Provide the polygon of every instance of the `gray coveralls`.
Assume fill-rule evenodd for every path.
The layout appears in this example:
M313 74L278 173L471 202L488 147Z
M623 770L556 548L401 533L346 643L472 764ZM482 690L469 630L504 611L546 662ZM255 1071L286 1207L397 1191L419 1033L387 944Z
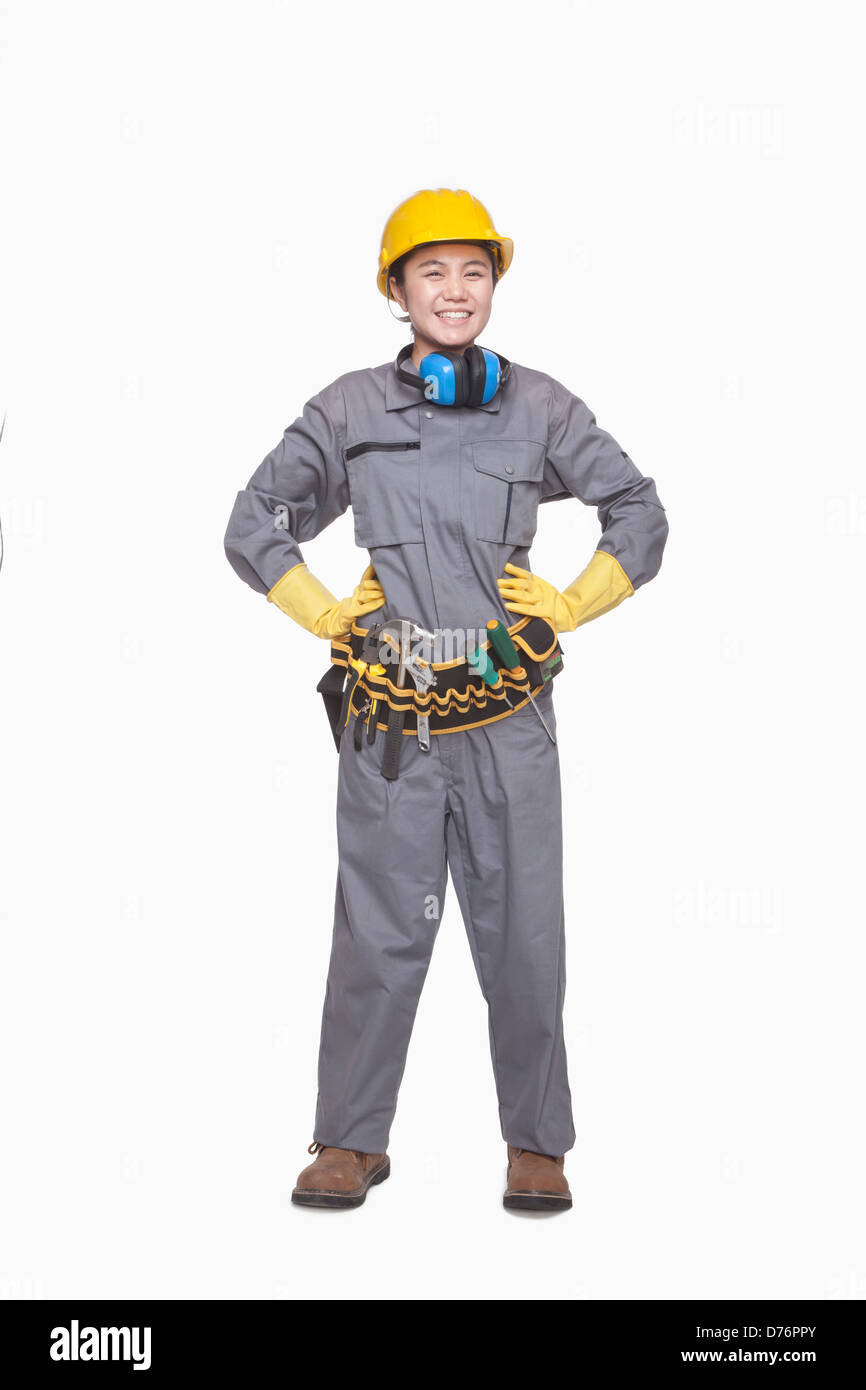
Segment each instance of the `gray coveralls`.
M399 777L391 782L380 775L384 735L355 751L350 727L340 741L337 808L339 862L331 959L323 1012L314 1139L325 1145L378 1153L386 1151L415 1014L441 916L449 868L487 1009L503 1139L516 1147L561 1156L575 1141L562 1026L565 974L559 757L530 704L497 722L433 736L429 754L404 735ZM368 550L388 603L358 621L364 628L389 617L411 617L427 629L481 629L494 617L511 627L519 618L503 606L497 583L508 560L527 569L539 503L573 496L597 508L602 533L597 547L616 557L636 590L658 573L669 526L652 479L643 475L583 402L550 376L517 365L492 402L477 408L436 406L398 377L393 362L343 375L311 399L235 500L225 539L226 553L238 575L263 594L303 557L298 544L312 539L351 504L356 544ZM535 699L555 733L552 682ZM591 557L575 553L571 581Z

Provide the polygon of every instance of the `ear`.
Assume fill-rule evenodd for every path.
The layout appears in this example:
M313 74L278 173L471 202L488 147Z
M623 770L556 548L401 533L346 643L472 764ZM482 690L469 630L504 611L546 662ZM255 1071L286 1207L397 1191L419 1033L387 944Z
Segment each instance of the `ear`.
M392 274L389 278L390 293L393 300L394 299L405 313L407 310L407 305L403 294L399 287L395 277Z

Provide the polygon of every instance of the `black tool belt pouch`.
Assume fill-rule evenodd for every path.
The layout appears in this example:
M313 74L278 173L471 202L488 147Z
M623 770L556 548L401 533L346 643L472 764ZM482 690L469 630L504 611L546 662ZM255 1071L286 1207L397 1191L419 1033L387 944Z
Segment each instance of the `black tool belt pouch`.
M492 691L464 660L431 665L437 677L437 685L421 696L411 681L399 688L388 676L373 677L368 670L356 681L347 708L343 709L344 688L350 657L360 659L369 630L353 622L351 635L331 643L331 664L315 687L322 695L335 744L339 750L341 735L351 716L364 707L375 712L378 728L387 729L389 708L404 711L404 733L417 733L417 712L428 714L430 734L442 734L504 719L528 702L527 689L535 696L548 685L563 668L562 650L553 627L545 619L524 617L508 628L522 664L509 672L489 644L485 644L492 663L502 676L503 684L499 691Z

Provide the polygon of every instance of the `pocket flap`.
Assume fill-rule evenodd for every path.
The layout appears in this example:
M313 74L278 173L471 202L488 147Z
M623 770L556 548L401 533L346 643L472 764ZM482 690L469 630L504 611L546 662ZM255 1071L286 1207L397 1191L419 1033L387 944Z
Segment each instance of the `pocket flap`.
M545 445L537 442L525 440L496 440L472 443L474 467L477 471L500 478L503 482L526 481L541 482L545 460Z

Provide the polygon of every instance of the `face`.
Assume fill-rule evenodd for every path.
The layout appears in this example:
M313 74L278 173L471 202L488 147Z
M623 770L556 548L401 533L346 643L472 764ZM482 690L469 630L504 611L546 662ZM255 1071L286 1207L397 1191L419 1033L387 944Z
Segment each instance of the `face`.
M483 248L465 243L439 243L416 250L408 257L404 267L404 286L402 291L392 275L390 282L392 296L410 316L415 332L415 348L412 355L417 366L424 355L437 349L461 352L482 333L490 317L494 284L490 258Z

